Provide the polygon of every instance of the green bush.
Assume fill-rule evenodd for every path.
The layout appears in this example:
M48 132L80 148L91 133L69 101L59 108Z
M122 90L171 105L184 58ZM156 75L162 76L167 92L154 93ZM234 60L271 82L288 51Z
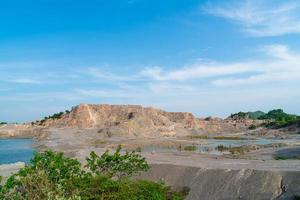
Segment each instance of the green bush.
M58 195L63 197L74 196L76 193L76 189L78 180L82 179L89 175L89 174L82 170L80 162L74 159L69 158L64 156L63 153L57 153L50 151L46 151L43 153L39 153L34 156L29 165L27 165L23 168L16 174L10 177L2 188L1 192L7 198L14 194L14 199L42 199L53 198Z
M215 149L221 152L227 151L231 148L229 147L227 147L223 145L218 145Z
M186 146L182 149L184 149L184 151L196 151L197 149L197 147L193 145L188 145L190 146Z
M186 193L176 193L162 183L129 179L126 178L142 170L147 170L149 167L145 160L134 152L128 153L121 155L120 152L121 148L118 148L115 154L109 155L107 152L100 157L96 156L94 161L104 160L100 162L91 162L97 165L93 169L89 168L87 171L83 170L79 161L64 156L63 153L57 153L50 151L36 154L29 164L27 165L18 172L10 177L3 186L0 186L0 200L78 200L95 200L93 199L113 200L178 200L183 198ZM110 178L114 175L122 175L117 179ZM127 164L132 161L136 164ZM92 174L88 171L97 172Z
M119 179L123 177L128 177L136 174L143 171L148 171L149 167L145 159L140 154L135 152L136 151L128 152L128 151L123 155L121 155L121 146L119 145L116 150L114 154L109 154L109 151L106 151L102 156L98 156L95 152L91 152L89 157L87 159L87 167L94 173L99 175L100 174L104 174L110 177L116 177Z
M110 178L106 176L97 175L92 178L80 184L81 188L79 192L79 196L83 199L105 199L128 200L148 200L146 199L153 200L173 200L182 199L179 194L172 191L162 183L157 183L149 181L141 180L137 180L135 181L127 179L121 179L117 181Z

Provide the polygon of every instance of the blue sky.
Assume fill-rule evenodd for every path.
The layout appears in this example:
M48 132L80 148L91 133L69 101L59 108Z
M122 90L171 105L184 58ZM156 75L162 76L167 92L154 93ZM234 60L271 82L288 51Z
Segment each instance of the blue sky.
M207 0L112 0L108 1L100 0L0 0L0 121L19 122L34 120L61 110L69 109L74 105L81 103L134 104L157 107L170 111L188 111L203 117L210 115L224 117L236 111L261 110L265 111L275 108L283 108L288 112L300 114L299 98L300 94L300 2L296 0L231 0L227 1Z

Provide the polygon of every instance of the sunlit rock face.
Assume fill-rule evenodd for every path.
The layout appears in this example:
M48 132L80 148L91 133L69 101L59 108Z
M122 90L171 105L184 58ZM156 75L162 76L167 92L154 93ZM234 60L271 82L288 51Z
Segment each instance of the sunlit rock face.
M204 119L196 118L193 114L185 112L168 112L150 107L144 107L137 105L110 105L80 104L72 109L70 113L63 114L60 119L47 119L44 126L49 127L90 128L98 128L100 132L105 132L108 134L114 133L132 135L130 136L155 135L174 136L185 135L193 133L216 133L221 131L224 132L236 132L246 130L254 122L251 120L233 120L227 119L225 120L217 118Z

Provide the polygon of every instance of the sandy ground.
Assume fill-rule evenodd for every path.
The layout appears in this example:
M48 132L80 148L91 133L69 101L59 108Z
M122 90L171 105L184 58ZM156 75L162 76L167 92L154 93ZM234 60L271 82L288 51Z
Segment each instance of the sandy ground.
M63 151L66 155L77 158L84 164L87 157L92 150L101 155L107 149L113 150L117 145L121 144L123 148L129 150L151 146L158 147L158 151L153 150L141 152L142 156L146 157L148 163L152 165L151 169L142 178L165 181L169 185L175 188L188 187L190 191L186 199L213 199L218 200L231 199L243 199L247 200L260 199L275 199L280 200L289 199L293 199L295 194L300 195L300 187L299 183L300 171L300 160L295 159L289 160L274 160L274 155L289 156L300 155L300 148L299 144L300 140L296 139L294 143L277 147L272 145L267 147L260 148L240 155L222 154L214 154L193 152L179 151L178 150L165 152L159 150L165 148L175 149L182 145L194 145L205 144L207 140L195 139L184 137L177 138L175 137L152 137L144 138L115 136L109 137L99 134L97 129L51 129L35 138L36 142L34 147L40 150L51 149L57 151ZM0 175L5 177L15 172L25 164L23 163L15 163L17 164L3 165L0 166ZM243 137L248 135L240 133L234 135ZM285 135L283 141L289 137L295 137L292 135ZM253 138L253 134L249 137Z
M3 179L4 182L6 178L10 175L17 172L19 169L25 166L25 163L21 162L17 162L19 163L9 164L0 165L0 176L4 177L4 181Z
M258 150L252 151L242 155L237 155L223 154L217 155L201 153L176 151L172 152L158 152L154 151L142 152L142 155L147 158L147 161L152 164L172 164L176 165L197 167L205 169L248 169L272 171L300 171L300 160L274 160L273 156L279 154L290 155L300 155L300 146L286 146L279 148L270 147L268 148L262 148ZM106 149L113 149L120 143L124 149L135 149L139 147L156 146L156 147L171 148L175 149L180 145L205 143L205 140L199 140L187 138L164 137L158 138L142 138L118 136L109 137L99 134L96 129L60 129L55 129L47 130L47 134L43 137L36 140L35 148L42 150L48 149L52 149L56 151L64 151L68 156L75 157L84 162L91 151L94 151L101 155ZM1 166L0 173L9 173L9 166L5 167ZM15 166L11 166L11 171L15 170Z
M215 155L190 152L181 152L177 151L173 152L142 152L142 155L146 157L149 163L158 164L162 163L167 164L172 164L213 169L244 169L271 170L296 171L300 171L300 160L274 160L273 158L280 150L284 150L285 153L292 152L300 153L300 147L294 146L285 146L287 147L276 148L274 147L264 148L241 155L236 156L228 155ZM97 130L89 129L85 130L73 129L52 129L50 134L45 138L38 142L38 147L42 149L49 148L59 151L64 151L67 155L72 156L84 161L86 157L92 151L102 154L107 149L115 148L118 144L122 144L122 148L135 149L138 147L145 147L150 146L175 148L180 145L191 144L196 144L200 142L205 143L205 140L199 140L183 138L167 137L155 138L111 137L111 138L100 135Z
M300 171L300 160L264 160L234 159L208 155L196 153L188 153L181 152L177 153L141 153L147 160L151 164L170 164L174 165L185 166L196 167L204 169L230 169L234 170L247 169L259 170L268 171ZM88 149L80 150L76 153L76 157L83 162L85 161L86 155L88 155L90 151L94 151L99 154L103 153L106 150L103 148L92 148Z

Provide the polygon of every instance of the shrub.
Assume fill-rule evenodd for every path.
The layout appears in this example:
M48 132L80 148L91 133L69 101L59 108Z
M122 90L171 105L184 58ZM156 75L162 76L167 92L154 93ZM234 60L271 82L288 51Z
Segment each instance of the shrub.
M223 145L218 145L215 149L222 152L224 151L228 151L230 148Z
M82 169L80 164L77 160L65 157L62 153L57 153L50 151L36 154L29 164L24 167L17 173L11 176L6 182L3 187L0 187L0 199L3 200L60 200L92 200L96 199L111 200L179 200L183 198L187 191L179 193L173 191L162 183L157 183L149 181L135 180L124 178L116 180L104 174L98 173L92 174ZM125 174L129 176L139 171L148 169L148 165L144 159L133 152L120 155L120 146L114 155L110 155L106 152L102 158L106 158L104 164L106 170L114 172L117 174ZM132 165L124 162L131 162L139 164ZM95 169L101 169L102 166L97 165Z
M281 155L278 155L274 156L274 159L277 160L286 160L293 159L298 160L296 159L300 160L300 156L289 156Z
M91 171L92 172L99 175L100 174L104 174L110 177L115 177L119 179L123 177L128 177L136 174L142 171L146 171L150 168L149 167L145 159L139 154L134 151L130 152L126 151L125 155L121 155L121 146L119 145L116 150L114 154L109 154L109 151L106 151L102 156L98 156L95 152L91 152L89 157L87 159L87 166Z
M258 127L257 126L253 124L249 126L248 129L250 130L254 130Z
M29 165L27 165L23 168L16 174L10 177L2 188L2 192L10 197L13 192L16 196L13 198L20 199L42 199L53 198L58 195L63 197L68 196L73 196L75 192L76 184L78 180L83 178L89 174L85 172L81 169L81 164L77 160L66 157L61 153L57 153L50 151L46 151L43 153L39 153L34 156Z
M147 200L145 199L154 200L176 200L183 199L182 197L187 194L180 195L179 193L173 192L170 188L165 186L163 183L157 183L149 181L141 180L137 180L135 181L127 179L122 179L117 181L110 178L106 176L97 175L92 178L88 180L88 182L81 183L81 188L78 196L85 197L82 199L104 199L127 200Z
M189 145L191 146L186 146L183 148L185 152L186 151L196 151L197 149L197 147L193 145Z

